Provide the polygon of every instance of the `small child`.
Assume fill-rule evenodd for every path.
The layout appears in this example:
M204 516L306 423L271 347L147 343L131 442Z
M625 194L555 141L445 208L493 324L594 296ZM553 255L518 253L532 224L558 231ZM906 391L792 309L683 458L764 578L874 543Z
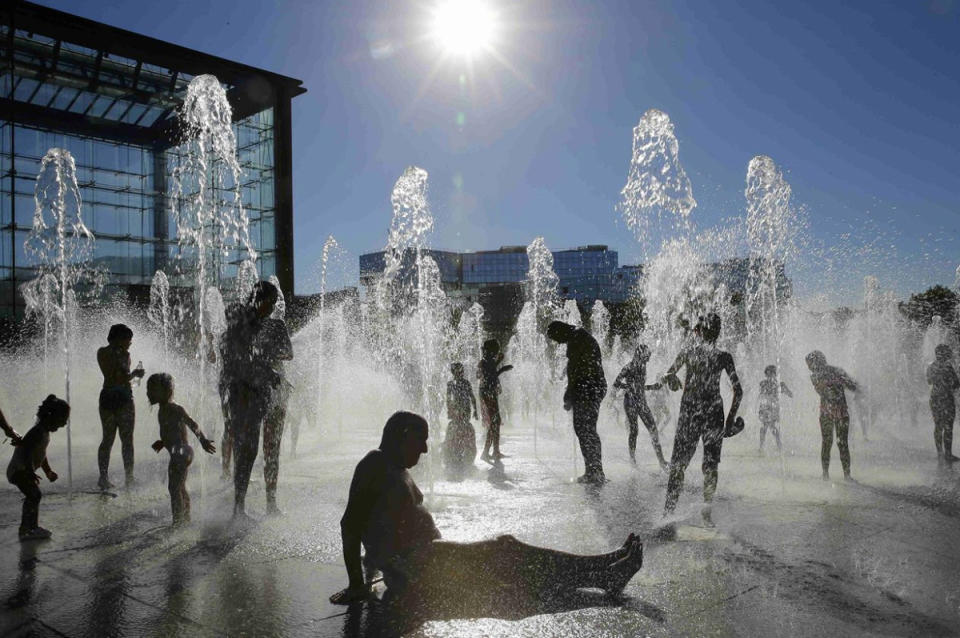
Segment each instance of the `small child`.
M649 434L658 461L662 470L668 469L669 465L665 459L660 445L657 426L646 398L646 390L657 391L663 386L659 383L646 385L647 364L651 356L649 347L644 344L638 344L632 359L621 371L613 383L614 389L624 389L624 408L629 424L628 449L631 461L636 466L635 450L638 433L638 419L643 423Z
M496 339L488 339L482 345L482 357L478 365L477 376L479 380L479 389L483 421L487 431L481 459L488 462L492 459L497 460L507 457L500 452L500 435L501 419L498 396L501 391L501 384L499 378L503 373L513 369L513 365L501 366L503 359L499 343ZM489 452L492 445L493 451L493 457Z
M792 393L784 382L778 382L777 375L777 369L775 365L769 365L764 369L765 378L760 384L759 411L759 419L761 423L759 449L762 454L766 430L770 430L775 438L778 451L781 451L781 439L779 430L780 414L780 393L784 394L791 398L793 397Z
M935 360L927 369L927 380L931 387L929 401L934 423L934 436L939 464L952 463L958 459L952 454L953 424L956 413L954 394L960 386L960 381L952 364L952 350L947 344L940 344L935 347Z
M475 431L470 422L471 413L477 419L477 406L475 397L469 382L464 376L464 367L462 363L456 362L450 366L453 379L447 383L447 414L449 422L444 443L444 454L448 469L455 470L462 469L473 464L477 453Z
M23 505L19 536L21 541L41 540L51 538L51 531L38 526L39 504L42 496L39 487L40 480L35 471L41 467L50 482L56 481L58 476L50 467L46 455L51 433L63 427L69 419L70 407L66 402L52 394L47 396L38 409L36 423L27 433L17 445L7 469L7 478L9 482L19 488L25 497Z
M213 442L205 437L197 424L182 407L172 401L174 390L174 384L171 375L164 373L155 373L148 378L146 386L147 397L150 405L159 404L158 417L161 438L152 444L152 449L158 453L165 447L171 455L168 470L168 482L174 526L179 526L190 522L190 499L186 489L186 482L189 467L193 459L193 449L187 443L187 426L197 436L204 451L213 454L216 450Z

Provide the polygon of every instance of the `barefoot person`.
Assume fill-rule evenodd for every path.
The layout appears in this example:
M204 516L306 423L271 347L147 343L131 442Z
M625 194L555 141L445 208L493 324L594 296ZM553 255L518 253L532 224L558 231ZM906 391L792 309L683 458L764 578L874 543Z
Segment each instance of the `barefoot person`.
M777 369L775 365L768 365L764 370L765 378L760 384L760 396L758 414L761 425L758 451L762 453L766 430L770 430L775 439L778 451L782 449L779 427L780 419L780 393L792 398L792 393L784 382L779 382L777 376Z
M484 446L481 459L488 462L492 460L497 461L506 456L500 451L500 431L502 423L499 404L499 395L501 391L501 383L499 377L504 373L513 369L512 365L501 366L504 357L501 351L499 342L495 339L488 339L483 343L481 359L478 364L477 376L479 380L479 389L482 419L486 430ZM493 456L489 453L492 446Z
M191 430L201 443L201 447L209 454L213 454L216 450L212 441L206 438L196 423L181 406L173 402L174 385L172 377L164 372L150 375L145 386L150 405L159 404L158 419L160 430L160 439L153 443L152 448L156 452L166 449L170 455L168 470L168 489L171 500L173 526L180 526L190 522L190 498L186 489L187 473L193 459L193 449L187 442L187 427Z
M111 451L117 434L119 433L127 488L134 485L134 447L133 440L135 420L135 412L131 382L132 378L143 378L144 370L139 367L131 372L129 350L133 336L132 330L124 324L114 324L109 330L107 339L108 345L97 350L97 359L103 378L103 385L99 397L99 412L102 428L102 440L98 450L99 479L98 487L103 490L113 487L108 475Z
M858 386L845 371L838 367L828 365L824 353L815 349L806 356L805 361L811 372L811 381L820 398L820 423L822 439L821 453L822 475L823 480L828 480L832 443L836 434L837 445L845 479L851 480L851 462L848 441L850 419L844 390L858 391Z
M39 487L40 479L36 474L36 470L42 468L49 482L55 482L59 476L50 468L46 453L50 438L50 434L64 426L69 418L70 408L66 402L51 394L39 406L36 417L36 423L27 433L15 448L6 472L7 480L18 488L24 495L19 535L21 541L49 539L52 533L38 525L39 504L42 496Z
M471 413L475 420L477 416L477 403L470 383L465 377L463 363L456 362L451 365L452 380L447 383L446 400L448 423L444 445L444 462L449 472L458 474L473 465L477 452L475 431L470 421Z
M222 339L220 351L222 366L219 388L225 416L225 441L230 440L234 456L234 487L235 491L234 518L245 518L245 499L253 466L258 452L262 424L270 409L274 394L283 382L273 367L273 353L261 351L261 332L278 299L278 290L273 284L261 280L255 286L245 304L233 304L228 311L228 325Z
M657 425L646 399L646 390L658 390L663 384L646 385L647 365L651 355L648 347L643 343L636 348L633 358L621 371L613 383L614 389L624 389L623 405L629 425L628 447L631 460L636 465L636 444L638 433L638 418L642 421L649 434L658 461L662 470L667 468L659 440Z
M642 545L632 533L621 548L607 554L583 556L528 545L510 536L470 543L444 542L423 502L423 496L408 472L427 451L428 427L426 420L412 412L396 412L385 424L379 448L371 451L356 465L341 526L343 550L349 586L329 598L334 604L349 604L369 597L369 579L364 579L364 566L371 577L377 571L382 571L389 593L410 592L460 595L464 592L491 591L510 586L532 595L582 588L600 588L612 594L620 593L642 564ZM361 545L366 552L361 560Z
M578 438L586 469L585 474L578 478L578 482L599 485L606 481L602 463L601 441L597 432L597 424L600 404L606 393L606 382L602 366L602 357L600 348L593 336L585 330L560 321L554 321L547 327L547 337L556 342L566 345L567 369L567 385L563 398L565 410L572 411L574 431Z
M927 368L927 382L931 385L929 401L934 423L934 438L939 464L952 463L958 459L952 454L953 426L956 414L955 400L954 395L960 387L960 381L952 364L952 352L950 347L944 343L935 347L935 361Z
M285 321L281 318L272 316L265 320L261 331L257 348L279 378L279 382L272 388L270 404L263 426L263 441L265 493L267 514L275 516L281 514L276 498L280 458L281 442L286 416L287 404L291 387L284 377L284 362L293 359L293 349Z
M699 440L703 440L703 498L708 508L716 491L724 432L733 429L743 392L731 354L715 347L721 331L721 321L718 315L711 313L699 320L694 330L698 343L682 351L668 371L665 380L674 392L681 386L676 374L680 368L687 368L670 465L670 471L665 504L665 516L674 513L683 485L685 470L693 457ZM720 379L722 371L727 374L733 387L733 397L725 421L723 403L720 392ZM704 518L709 522L709 509L705 509Z

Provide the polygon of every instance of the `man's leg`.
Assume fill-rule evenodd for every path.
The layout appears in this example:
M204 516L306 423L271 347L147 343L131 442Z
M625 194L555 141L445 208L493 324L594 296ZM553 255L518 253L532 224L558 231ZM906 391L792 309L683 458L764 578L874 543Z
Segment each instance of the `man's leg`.
M264 475L267 506L268 513L275 514L279 513L276 501L276 493L279 470L281 443L285 419L285 407L278 397L277 404L272 406L264 422L263 433Z
M851 460L848 443L849 423L849 418L838 419L836 423L837 439L837 443L844 474L845 478L850 478L851 464Z
M134 438L135 416L135 406L133 400L131 400L118 410L117 419L117 428L120 437L122 457L124 466L126 483L131 486L134 482Z
M635 453L636 449L636 443L638 435L638 416L637 411L625 405L625 413L629 428L628 439L628 449L631 460L636 463Z
M117 411L113 410L108 410L101 408L99 412L102 428L102 440L98 449L98 456L99 476L98 486L102 489L106 489L111 486L108 475L110 456L117 432L117 426L118 420Z
M230 476L230 470L233 447L233 418L230 397L230 384L220 383L219 390L224 426L221 442L220 449L222 467L221 480L228 480Z
M695 428L688 415L681 412L678 422L672 453L665 505L665 515L672 514L675 509L684 481L685 470L694 455L699 437Z
M759 450L762 451L764 443L766 430L768 429L768 421L761 421L761 425L759 439Z
M602 459L601 442L596 428L599 414L599 401L588 401L575 402L572 409L573 413L574 430L579 441L582 454L584 458L586 479L594 482L603 481L605 477L602 465Z
M952 461L956 458L952 452L952 445L954 421L956 416L954 408L946 411L944 419L943 432L942 436L944 452L944 456L947 460Z
M234 516L245 513L245 499L253 466L257 455L260 441L261 420L266 412L253 395L253 390L247 387L238 385L231 389L231 410L233 421L232 429L234 453L234 475L235 497Z
M821 434L822 438L821 453L821 459L823 478L826 479L829 477L829 472L830 458L832 449L833 437L833 429L834 427L833 420L828 417L821 416L820 421Z
M781 436L780 437L779 422L775 420L771 425L771 430L776 442L778 452L782 451Z

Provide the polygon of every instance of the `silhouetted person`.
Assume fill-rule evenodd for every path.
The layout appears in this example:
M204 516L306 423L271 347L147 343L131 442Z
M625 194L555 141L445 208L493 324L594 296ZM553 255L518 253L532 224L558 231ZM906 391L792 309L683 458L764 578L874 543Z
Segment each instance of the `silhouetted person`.
M931 385L929 401L934 423L934 439L939 463L952 462L957 460L952 451L953 426L956 414L955 399L954 395L960 387L960 381L952 364L952 350L947 344L940 344L935 347L935 361L929 365L927 372L927 382Z
M779 426L780 420L780 393L792 398L792 393L784 382L778 382L776 365L769 365L764 369L765 379L760 383L758 416L761 423L759 449L762 453L766 431L770 430L776 441L778 451L782 450Z
M168 490L170 495L173 525L179 526L190 522L190 498L186 488L187 475L194 456L193 449L187 442L187 427L198 438L204 451L211 454L215 453L216 449L212 441L206 438L196 423L181 406L173 402L174 384L172 377L164 372L151 375L147 380L146 391L150 405L159 404L158 415L160 439L153 443L152 447L156 453L166 448L170 455L168 467Z
M585 587L599 588L611 593L620 593L642 564L642 545L632 533L621 548L608 554L583 556L527 545L510 536L470 543L443 541L432 517L423 504L423 496L408 472L427 451L428 425L424 418L408 412L397 412L388 419L378 448L368 453L356 466L341 527L344 559L350 586L330 597L334 604L349 604L369 597L369 586L364 577L364 565L370 580L376 571L382 571L389 593L410 592L458 596L482 590L500 591L505 586L518 587L523 594L543 594ZM361 560L361 544L366 553Z
M496 460L507 457L500 450L500 432L502 421L499 404L499 395L501 391L500 375L513 369L512 365L501 366L503 359L499 343L496 339L487 339L482 346L482 355L478 365L477 375L479 382L479 389L482 419L486 430L484 446L481 459L485 461ZM489 453L492 446L493 456Z
M102 426L102 441L98 450L99 479L98 487L103 490L113 487L108 475L109 465L112 446L118 432L120 437L122 457L125 472L126 486L131 487L134 483L134 451L133 440L135 420L135 410L131 382L132 378L142 378L145 372L140 368L131 371L129 349L133 336L132 330L124 324L115 324L108 330L108 345L97 349L97 359L103 378L103 385L99 397L99 414Z
M63 427L69 418L70 408L66 402L50 394L38 408L35 425L30 429L15 448L6 472L7 480L18 488L24 495L21 523L19 529L20 541L38 540L50 538L51 532L38 525L39 504L42 496L39 487L40 478L35 473L41 467L50 482L57 481L58 475L51 469L46 455L51 433Z
M449 471L458 472L472 465L477 455L477 449L475 431L470 422L470 417L477 418L477 404L471 385L464 375L464 365L458 361L450 366L453 379L447 383L446 399L448 423L444 445L444 459Z
M636 444L638 433L638 418L642 421L650 436L655 453L662 470L667 468L659 440L657 425L646 399L646 390L658 390L663 384L646 385L647 365L651 355L648 347L643 343L636 348L633 358L621 371L613 383L614 388L624 390L623 405L629 425L628 447L631 460L636 465Z
M291 387L284 377L283 361L293 360L293 348L284 320L272 317L265 320L259 336L257 348L280 378L280 382L272 389L270 406L263 425L263 443L266 508L268 514L275 515L280 514L276 499L281 444L286 414L287 403Z
M601 441L597 432L597 423L600 405L606 393L606 382L602 366L601 350L595 339L585 330L560 321L552 321L547 328L547 336L554 341L566 345L567 369L567 385L563 398L565 410L572 410L574 432L578 438L586 469L585 474L576 480L581 483L602 484L606 480L602 465Z
M716 343L721 331L721 318L713 312L699 319L693 331L699 342L681 351L664 378L673 392L680 388L680 383L676 374L680 368L687 368L670 465L670 471L665 504L665 515L673 514L684 483L684 473L696 450L699 439L703 441L703 497L708 509L716 490L724 433L733 429L743 393L731 353L716 348ZM720 375L725 371L733 387L733 396L729 411L724 420L724 407L720 392ZM710 510L704 509L704 520L709 523Z
M261 332L277 301L278 289L267 281L258 281L245 304L233 304L228 308L227 327L221 342L221 355L222 369L219 387L225 415L225 441L229 438L234 456L234 485L235 491L234 518L245 517L245 499L251 473L258 451L262 424L271 406L272 398L283 380L273 367L274 353L260 351L263 342Z
M845 390L858 391L858 386L842 368L828 365L824 353L815 349L806 356L805 361L812 374L810 378L815 390L820 397L820 423L822 439L821 460L824 481L829 479L829 468L833 438L835 434L845 479L851 480L850 469L851 462L848 441L850 419L846 399Z
M11 445L17 446L21 442L22 438L7 421L1 409L0 412L0 431L2 431L5 436L11 439Z

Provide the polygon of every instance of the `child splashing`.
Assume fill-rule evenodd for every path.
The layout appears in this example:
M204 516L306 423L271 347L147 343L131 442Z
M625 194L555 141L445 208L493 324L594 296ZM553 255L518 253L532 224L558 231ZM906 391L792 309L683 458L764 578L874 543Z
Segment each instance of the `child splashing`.
M190 499L186 489L186 482L189 467L193 459L193 448L187 444L187 426L197 436L204 451L213 454L216 450L213 442L205 437L197 424L182 407L173 402L174 383L170 374L158 373L150 376L147 381L147 396L151 405L159 404L158 417L161 438L152 444L152 448L158 453L165 447L170 454L168 469L168 487L171 499L173 526L180 526L190 522Z

